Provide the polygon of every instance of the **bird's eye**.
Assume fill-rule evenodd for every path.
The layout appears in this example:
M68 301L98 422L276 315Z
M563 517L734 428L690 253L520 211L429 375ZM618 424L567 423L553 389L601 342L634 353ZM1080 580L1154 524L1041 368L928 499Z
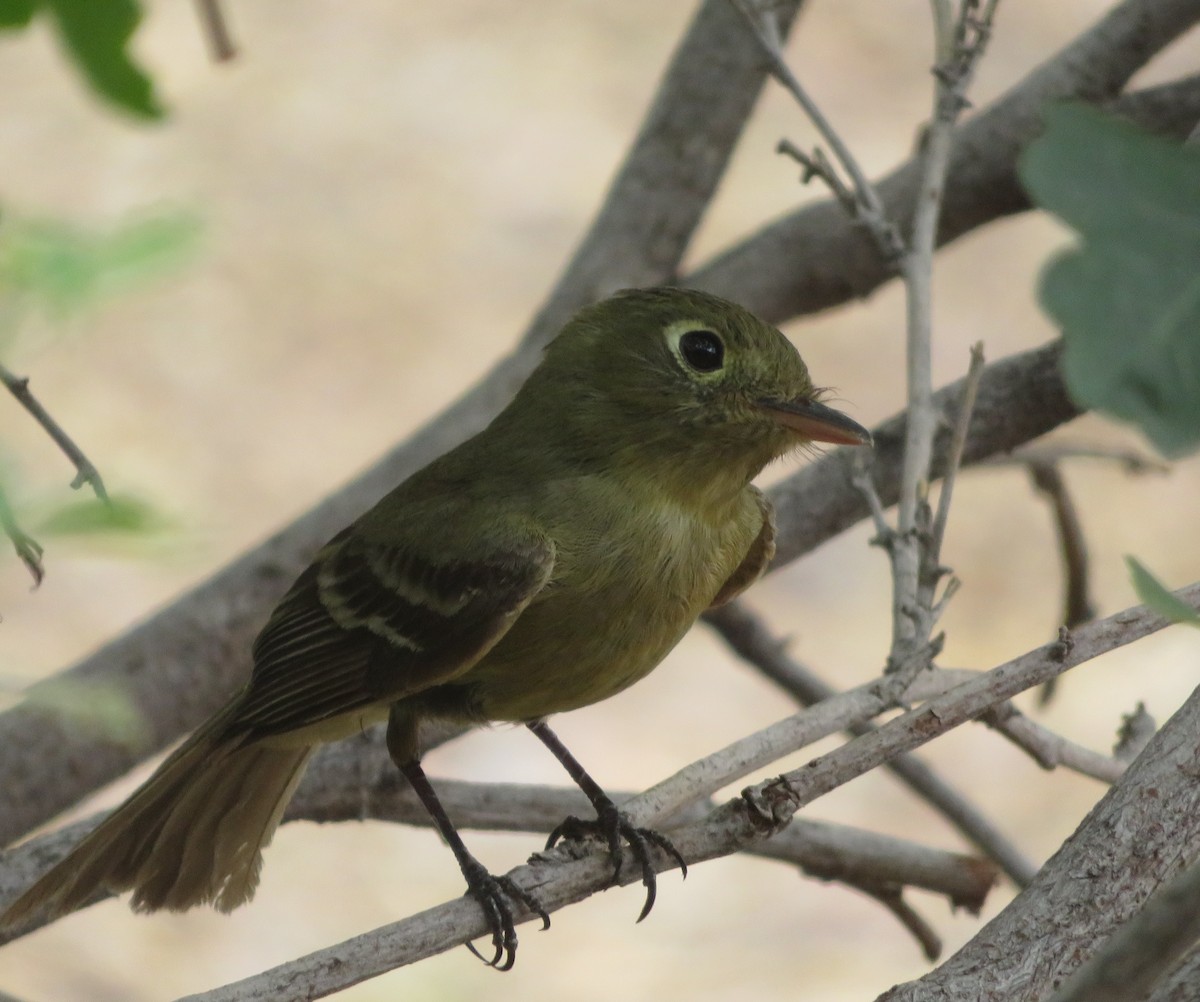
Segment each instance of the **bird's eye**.
M699 329L685 332L678 341L680 353L684 359L694 370L704 373L716 371L722 367L724 359L724 345L716 333L708 330Z

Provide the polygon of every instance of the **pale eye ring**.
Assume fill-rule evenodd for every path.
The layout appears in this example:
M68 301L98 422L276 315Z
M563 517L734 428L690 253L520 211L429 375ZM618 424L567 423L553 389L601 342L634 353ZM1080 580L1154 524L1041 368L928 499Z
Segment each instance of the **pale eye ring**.
M691 368L700 373L710 373L721 369L724 363L724 344L715 332L704 329L688 330L680 336L678 343L680 355Z

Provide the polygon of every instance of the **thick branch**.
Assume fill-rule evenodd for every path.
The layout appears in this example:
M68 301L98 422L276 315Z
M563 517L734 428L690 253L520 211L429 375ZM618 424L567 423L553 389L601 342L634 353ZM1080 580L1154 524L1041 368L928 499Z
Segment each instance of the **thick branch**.
M1056 992L1050 1002L1140 1002L1170 968L1200 940L1200 910L1195 906L1200 894L1200 866L1193 864L1152 895L1142 910L1113 934L1103 947Z
M1093 809L1075 833L1041 870L1033 884L941 967L924 978L892 989L879 1002L905 1002L936 998L945 1002L985 999L1038 1000L1082 964L1105 938L1139 912L1155 889L1200 858L1200 784L1196 784L1197 756L1196 734L1200 732L1200 693L1198 689L1152 740L1119 781ZM1077 631L1079 637L1094 628L1094 623ZM1193 585L1193 600L1200 595Z
M1173 970L1156 985L1154 991L1146 998L1146 1002L1188 1002L1194 994L1196 985L1200 983L1200 945L1196 945Z

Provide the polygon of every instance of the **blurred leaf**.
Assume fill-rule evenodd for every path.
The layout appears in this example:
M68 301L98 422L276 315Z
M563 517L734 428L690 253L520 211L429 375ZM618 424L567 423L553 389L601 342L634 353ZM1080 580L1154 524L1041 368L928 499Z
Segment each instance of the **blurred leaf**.
M1089 107L1064 105L1046 110L1047 132L1027 149L1020 167L1021 178L1037 203L1079 231L1083 244L1054 258L1042 276L1040 295L1044 308L1064 328L1064 376L1072 396L1083 405L1137 424L1163 454L1174 458L1200 447L1200 238L1200 151L1158 138Z
M28 26L36 9L36 0L0 0L0 29L11 29L24 28Z
M77 312L100 298L144 281L181 264L195 249L200 231L200 220L192 213L176 212L121 223L106 233L55 220L7 218L0 220L0 294L21 293L41 303L52 314L59 317Z
M132 746L144 744L148 734L148 729L140 711L128 693L114 682L59 676L34 685L26 692L25 705L46 710L64 718L71 727L85 730L89 736L116 741Z
M1126 556L1126 562L1129 568L1134 589L1140 600L1150 609L1175 622L1200 627L1200 613L1180 600L1160 582L1138 561L1134 557Z
M121 108L145 119L162 119L164 110L156 98L151 80L131 59L127 51L128 42L142 18L141 6L134 0L41 0L47 10L53 13L64 45L92 88L98 95Z
M152 216L123 224L108 235L105 245L106 265L110 282L125 284L134 282L182 264L195 250L201 230L201 222L195 214L183 212Z
M65 504L44 515L33 530L40 536L88 536L100 534L146 534L164 531L171 526L170 521L145 501L129 496L115 495L107 504L95 498L82 499Z

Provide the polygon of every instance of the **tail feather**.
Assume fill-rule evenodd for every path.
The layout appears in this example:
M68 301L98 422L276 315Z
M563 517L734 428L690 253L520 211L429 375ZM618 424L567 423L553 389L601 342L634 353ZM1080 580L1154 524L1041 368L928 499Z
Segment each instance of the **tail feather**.
M0 915L0 928L20 926L39 916L48 921L84 905L98 890L133 891L132 905L137 911L183 910L203 903L228 911L250 899L258 884L262 850L270 841L312 751L311 747L279 748L259 744L241 745L239 737L229 735L229 724L237 709L236 703L202 727L160 766L150 779Z

